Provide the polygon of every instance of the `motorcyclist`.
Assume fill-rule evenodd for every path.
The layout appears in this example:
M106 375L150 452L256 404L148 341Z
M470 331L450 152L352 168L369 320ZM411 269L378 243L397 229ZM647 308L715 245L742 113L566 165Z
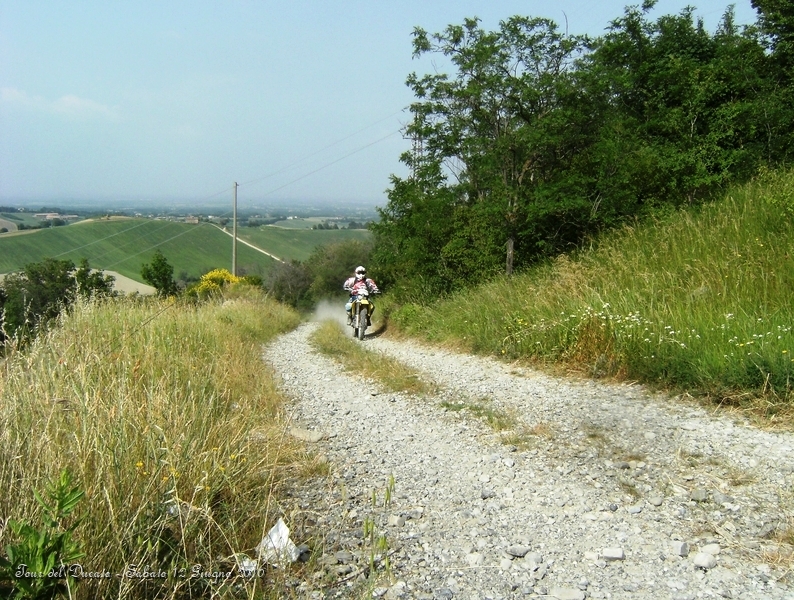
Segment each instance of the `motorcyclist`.
M352 306L358 291L361 287L365 287L370 294L378 294L380 292L375 282L371 279L366 277L366 270L364 266L358 266L355 270L355 274L344 282L343 289L350 293L350 298L345 307L347 314L347 324L352 325ZM367 326L371 325L371 315L374 310L374 305L370 300L370 311L368 314L368 321Z

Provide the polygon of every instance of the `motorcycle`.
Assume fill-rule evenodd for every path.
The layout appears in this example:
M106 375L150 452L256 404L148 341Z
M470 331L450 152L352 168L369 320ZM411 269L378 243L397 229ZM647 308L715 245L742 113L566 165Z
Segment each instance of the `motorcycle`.
M366 329L368 325L369 317L372 311L373 307L369 299L369 291L363 287L357 291L353 299L351 313L351 325L353 328L353 335L360 340L364 339Z

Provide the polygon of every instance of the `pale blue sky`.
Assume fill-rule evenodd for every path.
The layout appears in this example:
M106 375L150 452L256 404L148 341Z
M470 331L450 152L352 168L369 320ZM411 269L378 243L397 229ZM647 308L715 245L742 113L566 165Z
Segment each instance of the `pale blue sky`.
M343 0L275 2L267 1L66 1L0 0L0 202L53 202L71 200L100 203L109 200L202 200L218 192L229 196L232 182L238 180L241 205L293 202L349 201L383 205L390 173L405 173L397 158L409 146L398 133L413 96L403 82L411 71L426 72L434 68L431 60L411 60L411 31L415 25L436 32L471 15L481 17L486 28L496 28L499 21L515 14L549 17L564 24L566 14L570 32L598 35L628 2L609 0L487 0ZM712 31L730 2L661 0L652 15L675 13L692 3ZM744 24L756 21L749 0L736 1L737 23Z

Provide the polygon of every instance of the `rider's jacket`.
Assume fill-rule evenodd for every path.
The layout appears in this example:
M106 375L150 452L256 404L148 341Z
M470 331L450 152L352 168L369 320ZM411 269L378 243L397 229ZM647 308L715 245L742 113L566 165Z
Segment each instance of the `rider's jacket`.
M357 290L361 287L365 286L369 293L378 293L379 291L377 286L373 280L369 278L366 278L362 280L357 280L355 276L349 278L344 282L343 289L351 294L351 296L356 295Z

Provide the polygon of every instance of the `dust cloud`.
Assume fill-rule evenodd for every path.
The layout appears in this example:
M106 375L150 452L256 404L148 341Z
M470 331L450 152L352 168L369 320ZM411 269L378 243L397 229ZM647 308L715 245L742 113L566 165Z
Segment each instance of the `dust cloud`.
M341 325L344 329L346 326L346 314L344 306L346 302L337 300L327 300L322 300L318 303L312 316L312 321L321 321L330 320L335 321Z

